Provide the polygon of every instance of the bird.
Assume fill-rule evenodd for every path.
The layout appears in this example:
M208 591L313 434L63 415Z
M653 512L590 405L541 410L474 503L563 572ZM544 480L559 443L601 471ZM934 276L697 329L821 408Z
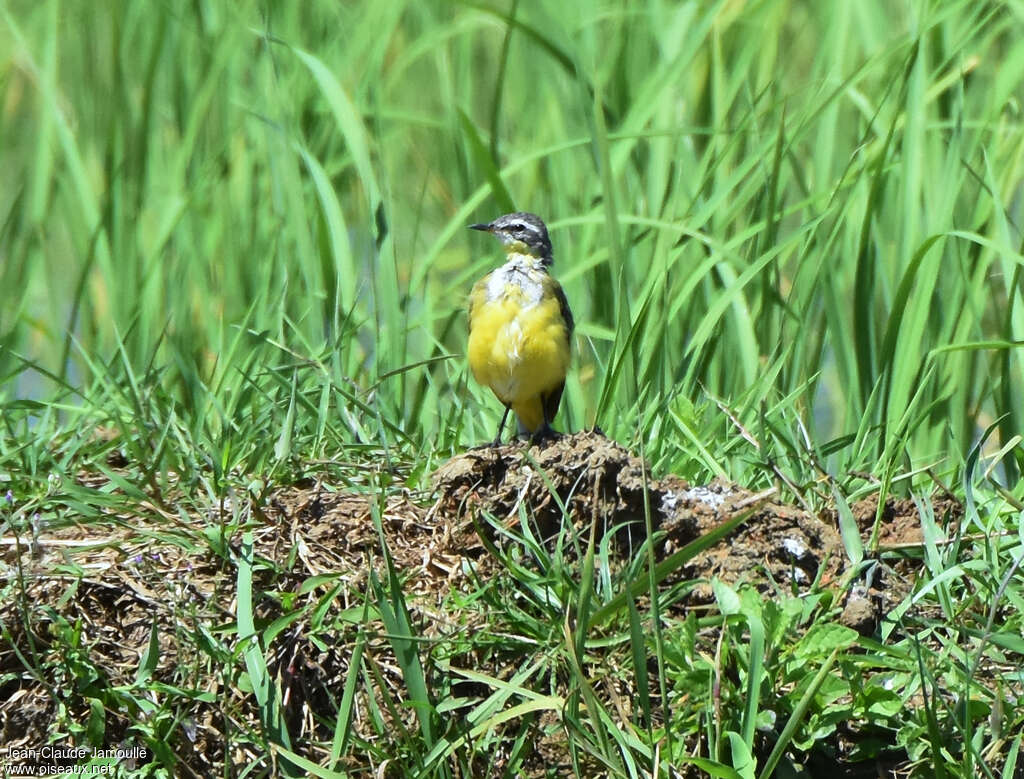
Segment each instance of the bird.
M519 434L529 434L535 442L553 434L551 424L558 410L571 360L571 340L574 327L573 316L562 287L548 272L554 261L547 227L537 215L526 212L516 212L501 216L488 223L470 224L471 229L488 232L500 240L506 253L505 263L480 279L473 287L469 299L468 363L477 382L490 388L505 408L493 445L500 446L502 431L510 411L517 415Z

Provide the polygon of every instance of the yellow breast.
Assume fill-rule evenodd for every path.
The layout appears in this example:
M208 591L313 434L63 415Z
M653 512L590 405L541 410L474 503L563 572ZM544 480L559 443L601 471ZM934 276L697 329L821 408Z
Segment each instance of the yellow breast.
M508 275L499 277L503 282L497 286L493 274L477 284L472 293L470 311L469 363L474 376L480 383L490 387L501 401L517 411L536 405L540 397L564 383L570 361L569 331L556 294L557 282L545 273L538 273L525 285L517 284ZM539 424L531 425L532 418L521 420L529 427L535 427L544 422L542 416Z

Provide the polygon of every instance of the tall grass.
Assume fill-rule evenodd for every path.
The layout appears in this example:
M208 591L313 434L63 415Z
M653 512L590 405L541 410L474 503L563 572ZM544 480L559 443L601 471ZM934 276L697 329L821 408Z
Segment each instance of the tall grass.
M728 439L735 434L708 398L729 399L738 420L768 436L800 418L825 466L834 471L956 466L982 428L998 418L1000 440L1008 442L1021 420L1020 300L1021 136L1019 114L1024 57L1019 8L996 3L653 3L637 7L515 3L505 7L385 2L373 5L201 3L179 9L125 1L94 8L55 1L7 5L3 11L3 164L9 183L2 196L0 340L6 399L49 396L53 386L148 373L172 391L187 425L209 437L225 436L275 383L264 371L294 377L301 403L332 408L330 429L313 436L315 444L428 442L444 451L485 438L496 409L485 393L466 382L462 304L470 282L495 262L494 249L461 228L512 206L535 210L551 222L559 276L581 323L563 425L596 425L625 440L643 434L661 466L693 472L743 471L742 462L707 463L694 447L694 430Z

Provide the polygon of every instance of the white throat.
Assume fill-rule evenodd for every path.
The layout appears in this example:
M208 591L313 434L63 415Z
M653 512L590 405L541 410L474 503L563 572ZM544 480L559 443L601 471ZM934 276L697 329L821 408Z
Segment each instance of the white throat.
M510 285L518 286L527 300L527 305L535 305L540 302L543 295L542 277L546 272L540 259L529 255L513 253L508 256L507 262L492 273L487 284L487 300L500 300L505 294L506 288Z

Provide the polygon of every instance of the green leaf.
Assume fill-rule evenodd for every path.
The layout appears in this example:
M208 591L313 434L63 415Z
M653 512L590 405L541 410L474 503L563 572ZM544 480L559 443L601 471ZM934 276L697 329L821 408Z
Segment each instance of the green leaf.
M105 743L105 709L102 701L98 698L88 698L89 709L89 713L86 725L86 737L89 744L94 747L99 747Z
M136 674L136 683L140 684L149 680L158 663L160 651L158 636L158 625L155 615L151 624L151 628L147 645L141 656L138 670Z
M853 629L837 623L829 623L819 622L812 626L795 648L794 653L797 658L808 660L826 655L832 652L847 649L856 644L859 634Z
M726 616L734 615L740 613L741 605L739 596L735 590L727 584L723 582L716 577L711 582L712 590L721 613Z
M739 734L729 730L725 735L728 739L731 751L732 765L738 775L744 779L752 779L755 775L756 763L751 750L744 738Z

